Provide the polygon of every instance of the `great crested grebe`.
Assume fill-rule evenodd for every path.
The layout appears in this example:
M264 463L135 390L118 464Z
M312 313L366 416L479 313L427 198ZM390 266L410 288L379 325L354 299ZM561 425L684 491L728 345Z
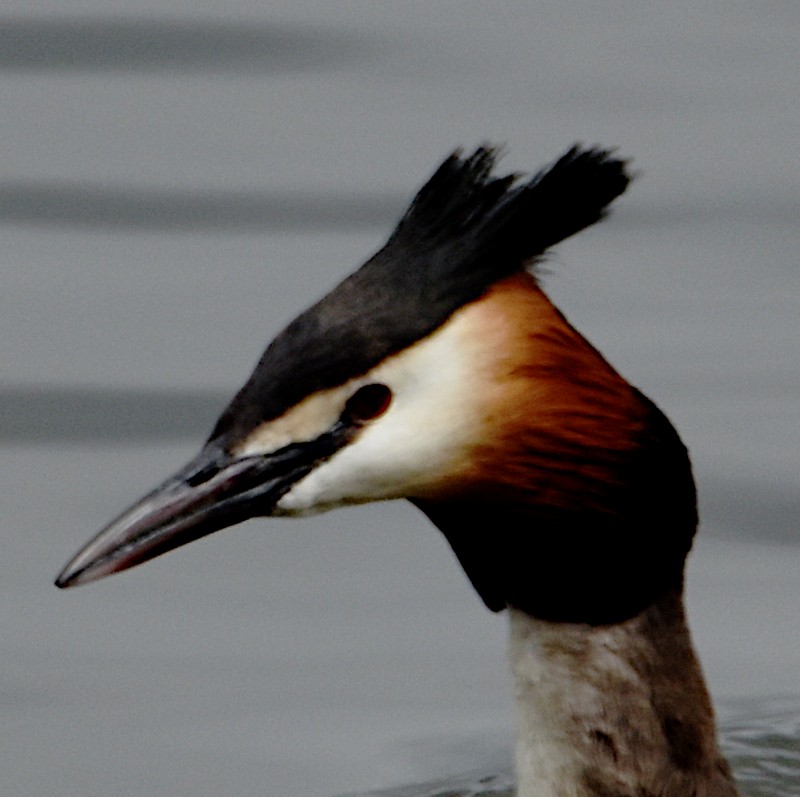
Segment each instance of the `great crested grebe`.
M55 582L61 587L77 585L120 571L217 530L256 516L291 517L369 501L408 498L444 533L481 598L492 611L507 610L510 622L510 652L518 709L517 777L519 797L735 797L736 787L718 749L712 706L691 643L683 606L684 565L697 525L695 489L686 449L662 412L615 371L554 307L529 269L548 248L596 221L629 184L625 163L604 150L574 148L527 182L492 175L494 150L483 146L467 157L454 153L419 192L382 250L274 338L246 384L232 400L196 458L113 522L70 561Z

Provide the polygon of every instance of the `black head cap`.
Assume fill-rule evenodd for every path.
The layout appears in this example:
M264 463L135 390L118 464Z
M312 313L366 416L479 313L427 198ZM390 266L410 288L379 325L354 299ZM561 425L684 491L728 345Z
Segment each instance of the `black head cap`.
M524 268L553 245L602 218L608 204L625 190L629 180L624 163L605 150L572 148L554 164L520 185L514 175L491 177L497 152L485 145L466 158L457 152L448 157L417 195L383 248L315 305L300 315L269 345L250 378L223 413L210 438L220 440L234 438L262 422L276 418L310 394L339 385L365 373L387 357L407 347L436 330L461 306L479 297L491 284Z

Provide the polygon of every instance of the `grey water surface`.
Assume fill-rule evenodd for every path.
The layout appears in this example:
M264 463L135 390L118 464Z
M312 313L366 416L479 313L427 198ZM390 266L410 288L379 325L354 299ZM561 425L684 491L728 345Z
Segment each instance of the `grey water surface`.
M372 506L301 521L251 521L114 579L62 594L51 585L59 566L101 525L191 456L272 335L378 247L415 189L454 146L506 142L505 169L530 172L578 141L618 147L640 174L609 220L559 247L544 268L543 283L568 316L619 369L667 410L693 452L704 524L689 565L688 600L694 635L722 719L723 739L750 797L800 795L800 538L798 531L800 445L799 71L800 6L794 3L623 4L450 1L426 3L160 2L7 0L0 14L0 479L1 493L0 793L12 797L311 796L383 790L400 796L507 789L514 721L505 658L505 619L485 611L438 532L407 503Z

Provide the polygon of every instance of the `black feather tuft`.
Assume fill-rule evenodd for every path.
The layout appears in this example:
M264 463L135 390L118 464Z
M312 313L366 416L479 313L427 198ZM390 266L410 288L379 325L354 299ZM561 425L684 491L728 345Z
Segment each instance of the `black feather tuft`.
M380 361L434 332L461 306L479 297L491 284L527 266L551 246L602 218L609 203L624 191L629 181L625 163L606 150L573 148L550 167L521 184L515 175L492 177L497 150L483 145L467 158L457 152L448 157L418 193L384 247L364 265L293 322L269 345L253 374L220 419L211 437L234 436L262 421L275 418L312 393L341 384L370 370Z
M552 166L541 171L523 185L515 185L518 176L490 177L496 158L496 149L483 145L469 158L461 159L458 151L449 157L417 195L385 247L403 247L416 253L468 244L471 254L455 265L462 276L472 267L482 275L494 271L498 279L544 253L550 247L601 219L610 203L625 190L630 180L625 162L614 158L610 151L573 147ZM491 258L492 263L482 263L483 258Z

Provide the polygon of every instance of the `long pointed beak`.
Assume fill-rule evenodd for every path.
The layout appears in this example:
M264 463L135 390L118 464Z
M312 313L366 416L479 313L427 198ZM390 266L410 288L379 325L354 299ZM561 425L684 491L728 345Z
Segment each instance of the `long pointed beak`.
M288 446L268 456L233 457L212 443L208 444L193 461L131 507L106 527L68 562L56 579L56 587L65 588L87 583L132 567L213 532L239 523L252 517L271 515L281 497L298 481L347 442L347 430L338 426L313 441Z

